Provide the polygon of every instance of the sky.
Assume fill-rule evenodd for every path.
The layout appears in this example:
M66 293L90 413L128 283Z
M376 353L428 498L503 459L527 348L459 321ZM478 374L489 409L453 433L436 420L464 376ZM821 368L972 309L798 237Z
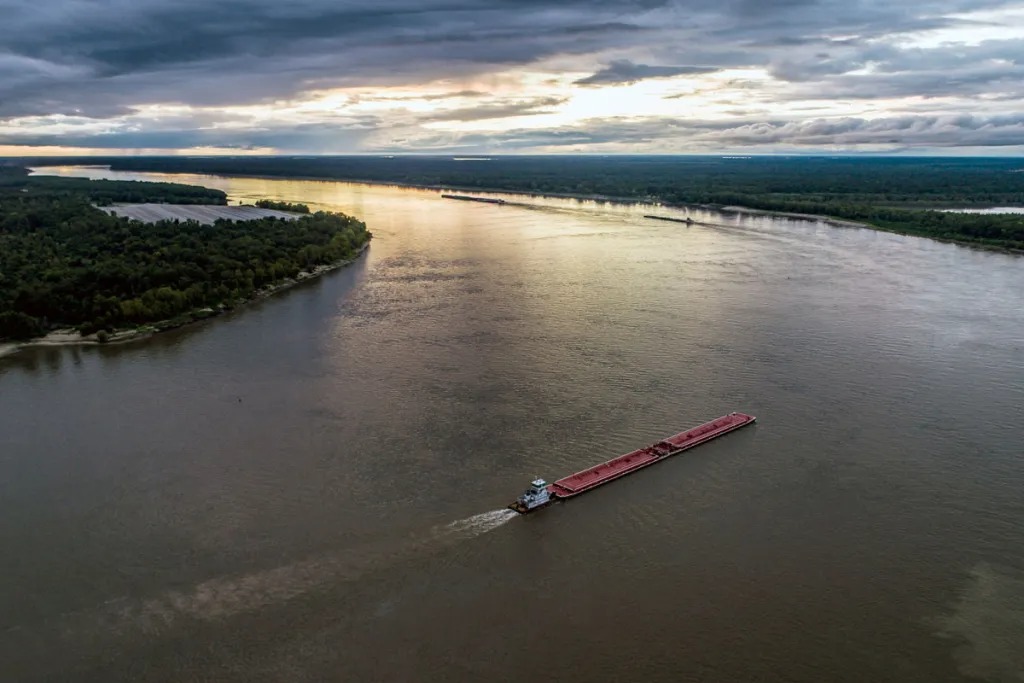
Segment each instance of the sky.
M503 0L0 0L0 155L89 154L651 154L877 153L969 155L1024 155L1024 0Z

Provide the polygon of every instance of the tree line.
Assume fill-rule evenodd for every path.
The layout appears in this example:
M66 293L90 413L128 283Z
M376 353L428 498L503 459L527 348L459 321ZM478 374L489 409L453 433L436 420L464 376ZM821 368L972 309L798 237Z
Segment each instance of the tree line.
M27 170L20 167L0 166L0 198L15 192L26 195L55 198L64 197L86 197L95 205L109 205L117 202L134 203L148 202L182 204L207 204L226 205L227 195L221 190L175 183L110 180L92 180L81 178L46 176L29 176Z
M146 200L211 196L182 190L182 185L141 183L117 190L96 180L55 188L49 183L22 185L0 183L0 339L26 339L59 327L73 326L86 334L169 319L203 307L228 306L252 296L257 290L321 265L353 258L372 236L361 221L347 215L322 212L308 214L292 221L274 218L247 221L217 221L212 227L193 222L165 221L149 224L113 216L94 207L95 194L121 202L125 196L139 196Z
M276 210L304 214L309 214L310 210L307 205L300 203L293 203L282 201L264 199L256 201L255 205L260 208Z
M736 205L768 210L819 214L863 222L897 232L1010 249L1024 249L1024 215L947 213L935 208L1024 205L1024 167L1018 159L999 158L829 157L772 157L730 158L703 156L577 156L555 157L521 156L498 157L485 161L461 161L446 157L260 157L195 159L163 157L107 158L114 169L286 177L311 177L457 188L601 196L681 204Z

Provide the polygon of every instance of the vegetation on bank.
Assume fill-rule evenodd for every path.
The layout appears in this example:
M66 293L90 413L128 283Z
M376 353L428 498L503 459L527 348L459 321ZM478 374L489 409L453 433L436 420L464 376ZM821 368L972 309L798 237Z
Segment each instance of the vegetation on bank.
M99 197L122 202L129 196L143 202L182 198L187 203L198 196L224 199L224 193L170 184L85 182L57 185L22 176L20 182L3 183L15 173L0 173L0 339L29 339L55 329L72 326L84 334L108 331L176 318L196 310L229 307L265 289L323 265L353 258L372 237L362 222L345 215L320 212L289 221L273 218L250 221L219 221L210 227L191 222L166 221L148 225L107 214L93 206Z
M304 214L309 214L311 209L305 204L263 199L265 200L259 200L254 204L259 208L283 211Z
M52 199L73 198L88 198L92 204L103 206L121 202L128 203L152 202L157 203L227 205L227 195L221 190L175 183L101 180L50 176L29 176L25 168L0 166L0 201L16 192L22 195ZM9 213L5 210L4 217Z
M336 179L472 189L601 196L680 204L735 205L765 210L816 214L868 223L892 231L997 248L1024 249L1024 215L954 213L935 211L934 207L1024 206L1024 161L1004 158L760 157L745 158L640 156L543 157L498 157L485 161L460 161L447 157L303 157L186 158L142 157L105 159L114 169Z

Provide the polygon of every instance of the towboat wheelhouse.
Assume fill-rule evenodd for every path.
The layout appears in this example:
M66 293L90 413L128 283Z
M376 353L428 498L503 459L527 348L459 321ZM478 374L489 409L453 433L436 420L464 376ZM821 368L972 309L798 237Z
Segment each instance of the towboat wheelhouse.
M525 513L544 506L550 503L554 500L549 491L547 482L541 478L537 478L531 482L530 486L509 508L521 513Z

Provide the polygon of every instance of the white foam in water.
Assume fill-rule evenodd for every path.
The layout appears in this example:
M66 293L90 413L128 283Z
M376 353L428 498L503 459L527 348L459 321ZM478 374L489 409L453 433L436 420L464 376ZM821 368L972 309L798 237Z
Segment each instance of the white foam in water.
M501 509L479 514L432 528L411 538L381 542L246 575L212 579L185 590L169 592L147 600L117 599L90 613L69 615L63 620L63 634L81 636L84 631L101 638L101 634L126 636L136 632L157 633L187 620L214 620L289 600L339 582L358 579L371 569L389 565L479 536L500 527L518 515L513 510Z
M516 517L518 513L509 509L499 509L449 523L446 528L457 533L467 533L471 536L481 535L499 527Z

